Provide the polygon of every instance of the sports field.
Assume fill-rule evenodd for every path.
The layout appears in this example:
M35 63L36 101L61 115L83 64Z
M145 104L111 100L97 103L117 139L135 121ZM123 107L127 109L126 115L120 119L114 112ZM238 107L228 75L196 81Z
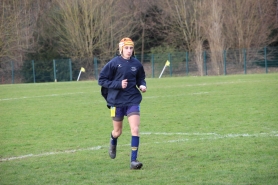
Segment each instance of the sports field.
M146 79L148 88L147 93L143 94L143 101L141 105L141 115L139 159L144 165L141 170L130 170L130 134L128 122L125 117L123 134L118 141L117 158L113 160L109 158L108 153L109 138L112 127L109 110L100 94L100 88L95 81L0 85L0 185L18 185L67 184L71 185L90 184L194 184L206 185L210 184L271 185L278 184L278 73L271 74L200 77L178 77L155 79Z

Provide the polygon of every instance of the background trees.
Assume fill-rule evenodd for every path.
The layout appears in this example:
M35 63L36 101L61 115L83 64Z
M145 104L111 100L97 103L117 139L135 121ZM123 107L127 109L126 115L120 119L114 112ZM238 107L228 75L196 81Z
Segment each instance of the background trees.
M85 0L81 1L77 0L62 1L56 0L52 4L52 8L50 13L43 21L47 25L49 30L44 37L45 40L52 39L57 47L57 50L62 57L69 57L74 60L81 61L85 66L90 65L92 59L96 56L100 58L107 55L111 57L111 56L115 55L115 49L119 39L124 33L129 35L130 31L128 28L131 24L130 16L123 14L120 16L120 7L112 0L103 1L101 0Z
M20 1L14 0L2 0L0 6L0 62L7 60L13 60L22 62L27 54L36 50L36 45L37 43L35 37L36 31L36 25L39 15L41 12L41 5L39 0L24 0Z
M184 50L189 51L193 53L193 59L196 63L199 69L200 74L203 74L202 55L203 48L204 46L205 36L202 29L203 21L205 14L205 10L202 1L188 0L189 1L183 0L166 0L165 3L166 7L164 6L163 8L168 14L171 19L169 22L172 34L171 36L170 34L168 40L173 40L172 46L180 50Z
M13 60L20 66L24 60L32 59L71 58L77 63L90 67L92 59L96 56L104 62L108 60L115 55L119 41L123 36L131 37L136 43L135 52L140 54L143 63L144 53L153 52L164 52L170 49L177 51L189 51L194 53L193 60L198 64L200 73L202 74L202 52L206 50L210 55L210 61L219 75L223 64L222 50L263 47L277 42L277 28L278 24L277 9L277 0L148 0L71 0L64 1L56 0L2 0L0 4L0 70L4 70L5 66L3 62ZM242 57L238 56L238 63Z

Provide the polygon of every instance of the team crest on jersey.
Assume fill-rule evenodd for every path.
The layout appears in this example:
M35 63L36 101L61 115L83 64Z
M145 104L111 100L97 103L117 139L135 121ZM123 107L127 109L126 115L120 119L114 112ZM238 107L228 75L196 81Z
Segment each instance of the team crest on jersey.
M119 68L123 66L121 64L120 65L119 63L118 66Z
M131 71L136 71L138 69L135 67L131 67Z

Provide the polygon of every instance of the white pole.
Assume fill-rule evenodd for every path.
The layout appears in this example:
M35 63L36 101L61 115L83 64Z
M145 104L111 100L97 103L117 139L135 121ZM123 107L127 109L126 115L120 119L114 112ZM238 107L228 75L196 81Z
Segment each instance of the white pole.
M79 81L80 76L81 74L81 70L80 70L77 81Z
M160 79L166 67L166 65L165 65L159 77Z

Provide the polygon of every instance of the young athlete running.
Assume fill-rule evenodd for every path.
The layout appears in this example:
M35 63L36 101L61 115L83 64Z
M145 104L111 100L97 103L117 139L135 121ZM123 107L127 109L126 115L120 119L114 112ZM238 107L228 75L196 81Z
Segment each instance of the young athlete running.
M116 156L116 152L117 144L118 137L122 134L124 116L127 116L130 127L131 133L131 158L130 169L140 169L144 165L137 160L138 149L139 145L139 136L140 114L140 102L142 101L142 97L141 92L146 92L147 88L146 89L145 73L144 69L142 65L137 59L133 57L134 51L134 42L129 38L123 38L119 44L119 48L120 56L117 56L107 63L103 68L100 73L98 83L101 87L102 94L107 101L107 105L110 109L113 125L113 129L111 133L110 145L109 150L109 155L113 160Z

